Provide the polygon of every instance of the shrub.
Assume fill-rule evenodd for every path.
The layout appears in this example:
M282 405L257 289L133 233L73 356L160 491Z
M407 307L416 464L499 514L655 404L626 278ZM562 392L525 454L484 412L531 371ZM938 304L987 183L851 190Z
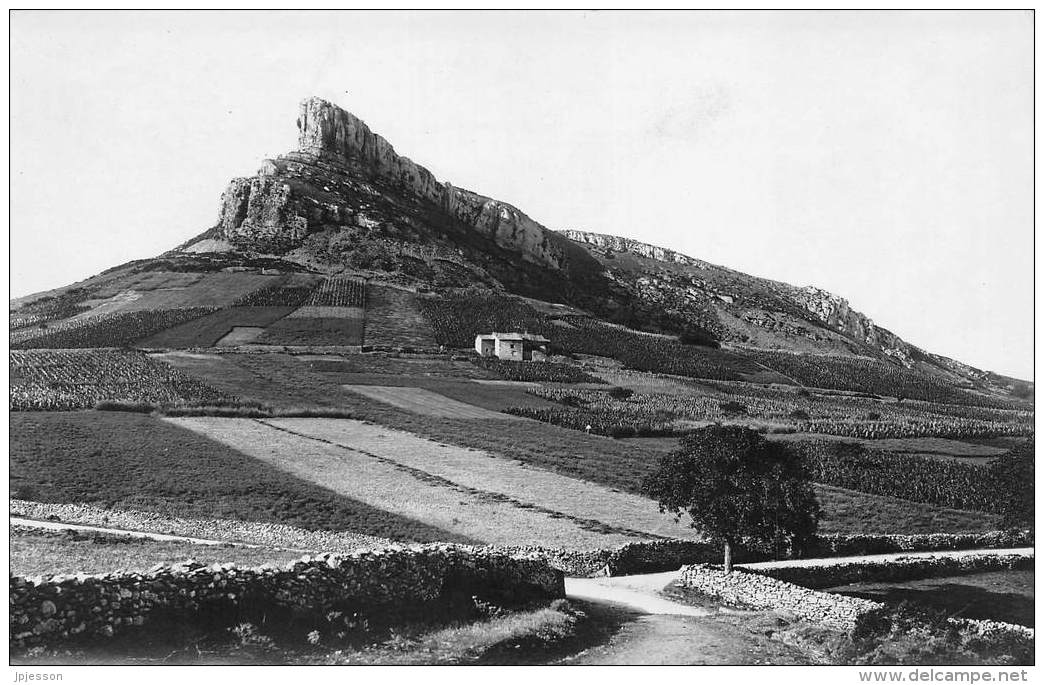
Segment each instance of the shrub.
M684 345L694 345L715 348L720 348L720 344L711 333L702 329L694 328L689 328L681 333L678 338L680 343Z
M728 402L723 402L719 405L721 412L727 415L746 415L748 412L747 408L744 404L734 401L726 401Z
M612 398L618 400L625 400L631 397L635 393L632 389L615 386L608 390L608 395Z

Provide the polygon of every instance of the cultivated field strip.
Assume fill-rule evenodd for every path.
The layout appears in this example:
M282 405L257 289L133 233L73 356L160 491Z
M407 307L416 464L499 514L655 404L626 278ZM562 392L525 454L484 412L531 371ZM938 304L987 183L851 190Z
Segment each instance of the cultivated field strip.
M555 515L520 506L449 484L440 479L352 449L291 433L279 427L262 422L208 417L165 419L176 425L196 432L286 472L373 507L411 518L484 543L504 545L541 545L580 549L591 549L620 544L638 539L635 535L601 531L585 527L561 514Z
M437 346L428 321L420 311L419 296L415 293L388 286L372 286L367 287L366 316L364 338L365 344L376 347L397 347L406 346L422 349L429 349Z
M411 387L367 385L343 385L345 389L375 400L422 415L441 418L510 420L523 421L527 419L493 411L452 399L438 393L421 388Z
M527 466L477 450L441 444L409 433L353 420L319 419L306 418L266 420L269 424L356 450L364 451L479 491L499 493L515 500L581 519L593 519L609 526L643 532L652 535L695 539L699 537L693 529L659 512L655 502L635 495L616 491L607 487Z
M304 305L298 308L289 315L292 318L325 318L364 319L364 307Z

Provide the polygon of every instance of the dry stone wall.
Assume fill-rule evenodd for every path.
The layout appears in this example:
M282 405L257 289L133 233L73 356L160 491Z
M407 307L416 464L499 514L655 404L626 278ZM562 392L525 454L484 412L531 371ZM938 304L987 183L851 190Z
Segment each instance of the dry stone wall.
M885 560L868 560L850 563L798 566L785 566L757 570L762 574L781 580L812 588L825 588L860 582L895 582L925 578L1031 568L1035 565L1033 556L1017 554L970 554L957 557L902 557Z
M391 623L398 616L409 617L430 606L441 610L475 598L502 607L518 606L534 600L564 597L564 575L536 555L511 555L490 550L449 545L425 545L356 552L351 554L307 556L287 567L240 568L232 564L159 566L146 573L119 572L100 575L53 576L33 579L10 577L10 641L13 649L105 639L130 630L146 631L171 619L187 623L215 622L227 626L266 615L321 616L333 612L374 616Z
M722 569L700 564L687 567L682 574L681 583L729 605L762 610L770 610L793 615L849 634L882 620L887 611L884 605L868 600L820 592L759 574L738 570L727 573Z
M903 535L871 534L838 534L818 536L806 556L815 557L854 556L858 555L955 550L1016 548L1034 546L1034 536L1031 530L1016 531L993 531L981 533L952 534L948 533Z
M953 560L933 558L928 560L909 560L918 563L904 564L903 560L880 563L874 562L823 567L807 566L753 572L742 568L727 573L720 567L703 564L688 566L682 570L681 583L705 595L732 606L789 614L850 635L887 627L891 610L887 605L870 600L819 591L805 585L812 584L823 587L864 579L879 573L889 574L887 580L902 580L911 577L925 577L953 572ZM956 628L990 639L1001 639L1032 643L1036 631L1028 627L999 621L968 619L949 619ZM972 572L1002 568L1018 568L1033 564L1033 558L1011 555L993 556L998 562L987 562L984 555L972 555L958 561L960 567ZM891 572L880 570L894 564L899 570ZM854 571L853 567L862 565L869 570L861 572ZM910 573L918 573L922 575L903 576Z
M707 542L669 539L628 543L615 548L595 550L571 550L528 546L500 548L507 551L536 553L548 559L552 565L571 576L624 575L675 570L686 564L715 563L721 562L722 552L720 546ZM1031 531L997 532L966 534L877 535L827 535L817 537L805 556L811 558L911 552L1027 547L1033 545L1034 536ZM766 555L744 550L734 550L734 563L748 563L768 560Z

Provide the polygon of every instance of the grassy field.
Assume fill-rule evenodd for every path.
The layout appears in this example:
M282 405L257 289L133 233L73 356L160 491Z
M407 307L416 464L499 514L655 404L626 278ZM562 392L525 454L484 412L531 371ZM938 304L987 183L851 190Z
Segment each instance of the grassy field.
M350 317L317 317L289 316L272 324L257 340L257 344L304 346L358 346L363 344L363 334L364 324L362 316Z
M133 290L141 296L126 300L111 308L112 311L127 311L208 306L225 307L232 305L237 300L275 280L279 277L246 272L191 274L186 275L176 272L154 272L150 274L140 274L132 286L127 286L124 280L119 281L119 291ZM102 290L95 295L99 298L117 298L120 293Z
M305 437L323 441L393 460L405 466L481 492L502 494L511 500L575 518L596 521L617 529L628 529L651 534L683 538L697 537L686 523L675 523L672 517L661 514L654 502L645 498L611 489L591 482L562 476L475 450L437 443L411 434L361 422L305 418L301 419L276 419L266 422Z
M908 602L932 609L945 611L950 615L964 618L997 620L1033 627L1035 623L1034 612L1034 570L1017 570L948 577L942 577L895 583L860 583L830 588L830 592L865 598L893 605Z
M10 415L10 485L14 497L45 502L80 502L187 517L207 517L284 523L309 529L346 530L387 538L421 541L451 540L467 542L468 538L387 511L377 503L369 505L336 492L318 482L304 480L170 422L138 414L99 412L73 412L53 413L25 412Z
M372 354L314 355L296 355L294 359L307 365L310 370L323 372L380 375L398 375L412 377L428 377L461 379L496 379L500 377L496 373L479 367L466 360L454 360L446 356L397 356L376 353Z
M423 388L407 386L353 385L342 386L350 391L381 402L415 413L431 417L466 419L511 420L517 421L522 419L449 398L445 395Z
M281 566L300 558L301 552L233 545L205 545L173 541L159 541L133 537L76 531L60 532L14 526L11 531L9 561L11 574L24 576L85 573L106 573L119 569L135 572L144 572L159 564L175 564L190 560L206 564L231 562L246 566L257 566L268 564Z
M220 389L235 388L239 395L274 405L333 406L349 410L354 417L452 445L469 447L551 472L632 493L637 492L641 478L653 468L664 450L664 444L646 445L644 440L618 440L544 424L534 431L530 422L486 421L427 417L358 396L339 386L342 374L312 371L303 363L285 355L250 355L190 356L163 357L188 373L196 374ZM825 529L834 532L904 532L882 516L874 520L866 511L891 504L892 513L921 532L950 532L985 529L995 523L995 518L975 513L952 514L926 505L831 488L828 506L837 512L824 522ZM507 388L471 383L497 394ZM450 397L451 393L440 384L437 391Z
M438 347L428 322L421 312L418 294L388 286L368 285L366 289L366 323L364 336L366 345L377 347L412 347L418 349L430 349Z
M823 515L820 522L820 533L862 533L907 534L947 532L967 532L995 530L999 527L1000 517L991 514L942 508L907 500L870 494L826 485L815 485L816 494L823 510Z
M636 539L633 535L617 531L605 522L582 520L536 506L531 502L515 500L498 491L483 490L439 476L389 456L343 446L322 440L309 439L284 429L287 425L312 426L322 422L315 420L287 424L198 417L168 420L179 426L221 443L264 464L352 499L412 520L424 521L455 536L489 544L558 546L569 548L595 548L619 544ZM398 454L394 436L385 435L383 454Z
M141 341L139 346L149 348L175 348L212 347L235 327L267 327L293 312L293 307L231 307L160 332Z

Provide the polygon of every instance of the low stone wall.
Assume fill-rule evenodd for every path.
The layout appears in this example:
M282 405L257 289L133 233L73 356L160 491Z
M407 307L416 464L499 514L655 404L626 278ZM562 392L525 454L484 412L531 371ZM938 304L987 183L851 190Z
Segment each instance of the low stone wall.
M727 573L723 569L701 564L687 567L682 573L681 583L728 605L761 610L770 610L788 614L850 634L883 619L888 611L884 605L868 600L824 593L756 573L738 570Z
M628 543L615 548L595 550L568 550L538 547L509 547L499 548L508 551L540 554L568 575L580 577L599 575L625 575L675 570L687 564L720 563L722 556L721 546L701 541L668 539ZM1029 531L1004 532L997 531L988 533L962 534L879 535L819 535L805 556L811 558L911 552L1026 547L1033 545L1033 534ZM768 555L737 549L734 553L734 563L748 563L768 560Z
M957 557L930 556L926 557L900 557L887 560L872 560L824 565L788 566L760 569L756 572L773 578L811 588L825 588L861 582L896 582L926 578L996 571L1034 568L1034 557L1020 554L967 554Z
M981 533L892 535L878 534L837 534L817 536L816 540L805 556L810 558L819 557L848 556L909 552L1030 547L1034 545L1034 536L1031 530L1017 531L993 531Z
M307 556L285 568L239 568L232 564L159 566L146 573L119 572L100 575L53 576L33 579L10 577L10 631L12 649L109 638L127 631L148 631L150 625L161 629L166 620L220 627L275 616L308 620L338 612L346 616L359 615L389 623L421 615L427 606L442 612L477 599L500 606L516 606L538 599L564 597L564 575L538 556L509 555L490 550L451 545L425 545L356 552L348 555Z
M502 547L496 548L507 552L536 554L547 559L550 564L570 576L578 577L627 575L675 570L686 564L697 563L710 563L720 560L722 552L716 545L704 542L672 539L627 543L618 547L593 550L573 550L532 546ZM765 561L765 556L741 551L737 551L734 558L739 562Z
M875 601L819 591L774 577L742 569L726 573L719 567L699 564L683 568L681 583L724 604L756 610L769 610L792 615L850 635L871 629L886 629L890 607ZM950 619L951 623L960 630L974 633L985 639L1013 641L1018 644L1032 644L1035 634L1034 628L998 621L970 619ZM1021 561L1009 560L1015 564L1032 563L1032 558L1020 557ZM811 571L811 566L797 570ZM968 564L973 566L982 562L974 561Z

